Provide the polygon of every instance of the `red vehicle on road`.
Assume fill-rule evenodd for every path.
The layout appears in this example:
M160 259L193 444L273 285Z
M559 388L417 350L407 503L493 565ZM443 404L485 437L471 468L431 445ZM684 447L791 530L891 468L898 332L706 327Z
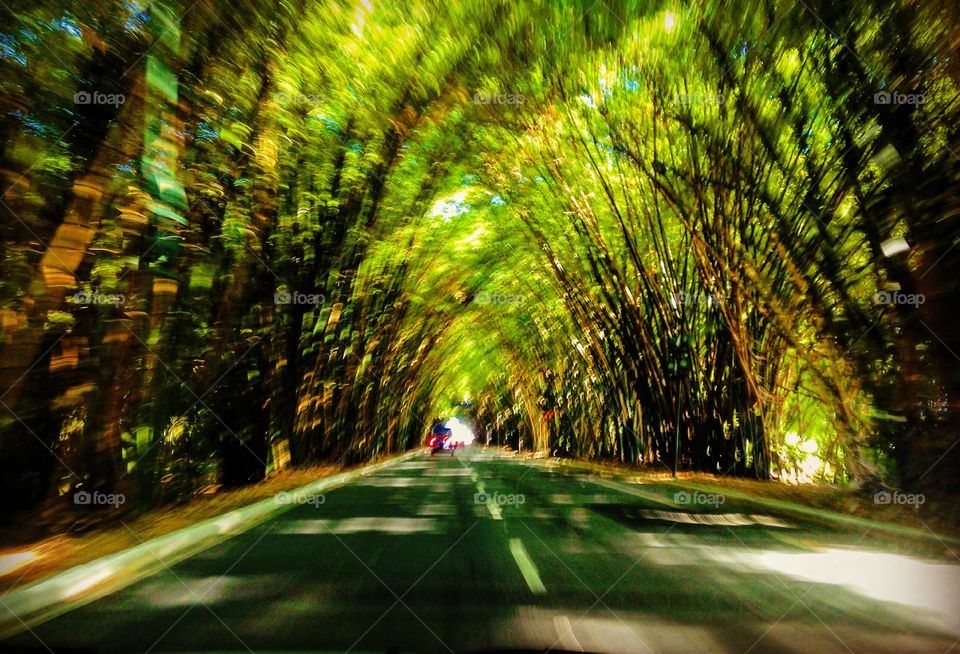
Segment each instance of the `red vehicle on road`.
M431 456L439 452L449 451L453 456L458 445L453 439L452 430L444 425L444 423L438 421L434 425L429 436L427 444L431 449Z

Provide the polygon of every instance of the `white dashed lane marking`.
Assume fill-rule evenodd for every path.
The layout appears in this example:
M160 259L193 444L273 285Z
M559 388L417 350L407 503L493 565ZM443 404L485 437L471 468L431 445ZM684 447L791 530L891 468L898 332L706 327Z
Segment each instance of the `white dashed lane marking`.
M537 568L528 554L522 542L519 538L512 538L509 543L511 552L530 590L535 594L546 594L546 589L539 575Z

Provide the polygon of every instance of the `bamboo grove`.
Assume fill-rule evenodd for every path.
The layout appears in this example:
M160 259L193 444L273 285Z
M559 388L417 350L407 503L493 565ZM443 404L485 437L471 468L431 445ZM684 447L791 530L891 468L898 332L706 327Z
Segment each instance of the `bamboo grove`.
M676 456L681 468L748 477L891 483L956 491L960 336L956 303L960 104L957 95L960 15L948 2L711 2L500 0L377 2L372 0L141 2L4 3L1 33L3 222L0 240L0 435L4 512L57 498L78 487L124 490L142 506L181 499L210 483L245 485L284 465L329 460L356 462L420 445L432 417L464 413L481 442L669 468Z

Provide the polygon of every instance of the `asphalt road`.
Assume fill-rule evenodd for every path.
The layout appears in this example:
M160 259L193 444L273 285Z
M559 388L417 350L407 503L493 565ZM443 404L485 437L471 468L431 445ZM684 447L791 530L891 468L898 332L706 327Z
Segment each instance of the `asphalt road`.
M454 458L425 456L395 465L313 500L115 593L36 626L0 645L38 648L89 647L102 652L290 651L417 652L467 652L504 649L604 652L720 652L736 654L768 652L865 653L948 652L960 636L957 561L927 562L880 550L869 534L839 533L804 524L747 513L704 496L671 507L672 491L654 486L634 487L586 475L572 474L491 454L461 453Z

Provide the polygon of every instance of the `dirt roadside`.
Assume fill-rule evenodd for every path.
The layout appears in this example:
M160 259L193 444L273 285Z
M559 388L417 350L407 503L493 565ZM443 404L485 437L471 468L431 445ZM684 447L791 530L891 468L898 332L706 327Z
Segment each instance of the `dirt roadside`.
M80 564L139 545L145 541L275 496L278 492L290 490L353 468L333 465L319 465L281 471L254 485L198 495L186 502L140 513L128 511L112 516L109 508L93 513L77 510L65 515L63 511L49 511L17 516L0 531L0 593L5 593Z

